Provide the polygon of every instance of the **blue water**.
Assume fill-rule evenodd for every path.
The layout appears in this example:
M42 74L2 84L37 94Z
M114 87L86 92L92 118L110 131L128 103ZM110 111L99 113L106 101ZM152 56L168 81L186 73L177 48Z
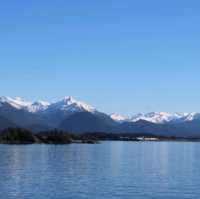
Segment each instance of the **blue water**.
M36 145L18 146L0 145L0 198L3 199L135 199L139 198L144 199L154 199L158 198L175 199L200 199L200 143L153 142L140 143L132 142L105 142L97 145L80 145L76 144L59 146L49 145Z

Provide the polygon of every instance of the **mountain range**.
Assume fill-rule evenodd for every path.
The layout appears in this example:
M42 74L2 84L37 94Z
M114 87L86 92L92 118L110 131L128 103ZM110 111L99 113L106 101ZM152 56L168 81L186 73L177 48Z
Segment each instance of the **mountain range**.
M36 132L56 128L75 133L92 132L130 133L146 133L160 135L188 137L200 137L200 113L179 113L153 112L145 114L140 113L129 117L125 117L118 114L106 114L87 104L76 100L72 97L66 97L59 101L52 103L41 101L33 102L25 101L18 97L17 98L5 97L0 97L0 130L9 127L20 127L29 129Z

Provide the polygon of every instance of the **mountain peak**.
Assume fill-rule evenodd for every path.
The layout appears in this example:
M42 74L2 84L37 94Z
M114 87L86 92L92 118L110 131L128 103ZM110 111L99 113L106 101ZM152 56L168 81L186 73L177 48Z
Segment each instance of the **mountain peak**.
M135 121L142 120L143 120L154 123L163 123L168 122L174 119L176 119L176 118L175 114L171 114L166 112L151 112L149 113L137 115L132 118L132 121L137 122Z
M158 123L163 124L161 123L175 122L180 121L178 122L187 121L191 121L195 119L199 119L200 117L200 115L197 113L177 113L159 112L151 112L149 113L143 114L139 114L132 117L131 120L131 121L135 122L139 120L145 120L154 123Z
M95 112L95 108L94 108L91 106L83 102L79 101L75 99L71 96L66 96L68 97L64 97L62 100L52 104L49 106L49 110L52 111L56 111L60 110L66 112L80 112L84 111L91 112Z
M4 103L8 104L17 109L21 109L26 108L26 107L31 105L31 102L22 100L22 99L18 97L14 98L9 97L5 96L1 96L3 97L0 97L0 103L2 107L2 104L6 104Z
M77 100L76 100L71 96L65 96L63 100L64 103L68 104L72 104L77 102Z
M61 100L57 102L53 103L42 101L31 102L22 100L20 97L13 98L9 97L2 96L1 98L0 96L0 106L4 105L2 104L7 104L13 107L13 108L25 110L29 112L35 113L49 109L52 111L53 110L57 110L73 112L80 112L82 111L93 112L97 111L93 107L83 102L79 101L75 99L71 96L67 96L65 97Z
M37 101L31 104L31 105L27 107L27 110L30 112L35 113L46 110L50 105L50 103L45 101Z
M111 119L112 119L117 122L123 122L129 119L121 115L114 113L110 115Z
M39 101L32 103L34 102L25 101L19 97L11 98L12 97L3 96L1 97L0 98L0 106L3 106L3 104L7 104L14 108L28 111L29 112L35 113L41 111L41 110L45 110L50 104L51 103L40 101Z
M16 109L21 110L27 111L31 113L38 113L46 111L45 112L45 113L52 112L62 112L65 114L72 114L78 112L88 112L93 113L98 112L95 108L88 104L84 102L76 100L71 96L67 96L65 97L61 100L57 102L53 103L51 103L43 101L38 101L34 102L26 101L18 97L13 98L5 96L1 96L0 99L0 107L7 106L9 106ZM127 122L136 122L140 120L149 121L147 122L155 123L159 123L159 124L171 122L182 122L191 121L195 120L200 119L200 113L178 113L158 112L151 112L146 114L140 113L131 117L124 117L118 114L111 114L110 117L111 118L116 121L120 123Z

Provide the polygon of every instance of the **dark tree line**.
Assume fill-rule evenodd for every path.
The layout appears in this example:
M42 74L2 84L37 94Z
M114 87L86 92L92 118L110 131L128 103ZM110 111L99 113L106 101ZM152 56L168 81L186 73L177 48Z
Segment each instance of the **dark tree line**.
M72 139L70 135L61 131L55 129L55 130L48 131L35 134L28 130L20 128L7 128L0 133L0 143L7 144L32 144L36 143L53 144L68 144L72 142Z
M137 137L150 138L157 138L157 140L162 141L169 140L173 141L174 140L179 140L200 141L199 139L191 138L190 139L173 137L166 137L155 135L150 134L132 133L118 133L118 134L99 132L88 133L78 134L71 134L57 129L36 133L34 133L29 130L21 128L8 128L1 131L0 132L0 144L32 144L36 143L41 144L62 144L79 143L94 144L99 142L97 141L109 140L130 141L139 141Z

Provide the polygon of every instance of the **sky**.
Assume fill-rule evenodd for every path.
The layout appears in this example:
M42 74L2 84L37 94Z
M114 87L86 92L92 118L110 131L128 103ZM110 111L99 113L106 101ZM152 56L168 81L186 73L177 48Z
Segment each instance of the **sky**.
M200 18L200 0L170 0L166 1L154 0L103 0L99 1L89 0L19 0L15 1L7 0L0 3L0 96L19 96L28 100L40 100L55 101L69 95L86 102L105 112L110 113L114 112L126 115L141 112L161 111L176 112L200 112L200 28L199 24Z

